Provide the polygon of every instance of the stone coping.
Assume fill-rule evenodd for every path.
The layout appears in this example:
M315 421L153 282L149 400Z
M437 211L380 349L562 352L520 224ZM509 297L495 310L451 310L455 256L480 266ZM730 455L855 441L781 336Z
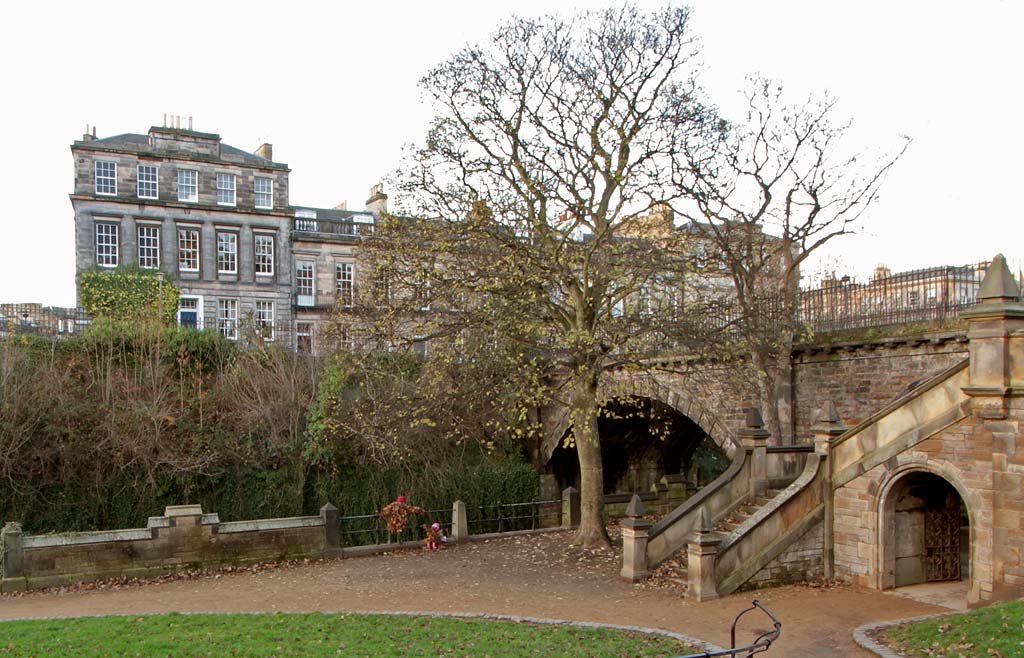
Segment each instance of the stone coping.
M126 541L150 540L154 538L153 530L159 528L167 528L171 526L171 516L149 517L146 528L58 533L51 534L27 535L23 536L23 548L29 549ZM218 525L217 532L222 534L323 526L325 521L319 516L291 517L226 522L220 523L216 513L202 514L201 525Z
M323 526L324 522L321 516L306 516L304 517L285 517L281 518L249 520L220 523L217 533L221 534L294 528Z
M340 610L336 611L310 611L328 614L373 615L399 617L418 617L491 620L544 625L559 625L583 628L608 629L665 637L689 644L698 651L709 652L724 651L721 647L689 635L655 628L582 621L487 613L457 613L429 611L359 611ZM80 615L72 617L34 617L11 619L0 619L0 624L15 621L34 621L82 618L155 616L147 613L142 615L125 613L108 615ZM174 614L189 615L271 615L308 614L300 612L243 612L235 613L213 612L183 612Z
M60 546L89 544L122 541L149 540L153 538L152 530L148 529L132 529L101 531L73 532L66 533L39 535L28 535L23 537L23 548L27 549Z
M959 614L963 614L963 611L951 611L949 612L937 613L868 624L855 628L852 634L854 641L863 648L883 658L904 658L904 654L899 653L880 643L871 638L869 634L875 632L911 623L932 619L942 618Z

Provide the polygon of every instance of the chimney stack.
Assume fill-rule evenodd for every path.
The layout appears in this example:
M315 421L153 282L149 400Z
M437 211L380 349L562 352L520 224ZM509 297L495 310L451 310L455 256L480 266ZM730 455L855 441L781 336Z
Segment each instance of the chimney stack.
M334 209L339 210L347 210L347 200L341 202L334 207Z
M91 141L96 139L95 131L95 127L93 126L91 135L90 132L90 127L87 123L85 127L85 132L83 135L82 141Z
M387 213L387 203L388 197L383 190L383 183L379 183L371 187L369 197L366 202L366 210L370 211L376 214L380 214Z
M257 156L269 160L273 161L273 149L272 144L264 143L256 149L257 150L253 153Z

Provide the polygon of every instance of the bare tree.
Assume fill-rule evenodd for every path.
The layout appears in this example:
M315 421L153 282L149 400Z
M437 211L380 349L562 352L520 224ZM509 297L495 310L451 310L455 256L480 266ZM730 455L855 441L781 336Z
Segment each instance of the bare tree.
M826 96L793 106L786 105L780 83L752 76L747 94L746 120L729 127L725 140L686 143L685 157L676 162L672 177L685 193L685 202L677 206L682 216L691 220L690 231L710 244L709 252L732 282L739 314L737 325L750 353L763 413L771 433L785 442L792 440L791 418L780 394L786 385L792 344L797 330L797 295L801 265L824 244L856 229L865 211L877 200L884 178L909 146L909 138L896 153L868 163L862 154L844 155L842 140L850 124L835 122L835 100Z
M603 474L597 420L602 404L598 383L607 369L637 364L667 337L679 337L681 312L672 277L686 269L686 254L665 203L680 193L666 174L688 141L714 137L718 124L698 99L691 69L696 49L686 8L669 8L647 17L629 5L567 19L511 19L483 47L468 47L428 73L421 83L437 112L424 147L414 152L400 175L400 210L417 220L397 217L382 221L378 235L364 243L364 254L398 288L428 290L433 312L419 316L378 314L426 339L458 341L467 329L518 345L521 362L541 365L557 386L557 400L569 406L581 474L582 519L576 542L585 545L607 542L603 521ZM403 297L422 307L422 295L408 294Z

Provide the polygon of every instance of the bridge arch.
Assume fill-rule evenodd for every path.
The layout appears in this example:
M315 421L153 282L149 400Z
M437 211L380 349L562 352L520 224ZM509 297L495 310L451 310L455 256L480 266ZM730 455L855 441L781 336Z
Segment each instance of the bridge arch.
M666 378L650 375L639 376L635 375L614 374L603 379L599 388L599 398L606 400L621 398L646 398L663 404L689 419L701 429L707 436L731 458L740 446L738 439L721 418L695 397L673 385ZM544 421L544 437L540 452L540 464L547 464L571 427L570 413L567 407L560 405L552 409L552 415Z

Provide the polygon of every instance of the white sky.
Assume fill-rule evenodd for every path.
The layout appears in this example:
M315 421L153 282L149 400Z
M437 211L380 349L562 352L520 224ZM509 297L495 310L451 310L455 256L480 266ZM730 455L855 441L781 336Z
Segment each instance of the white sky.
M74 270L71 141L80 138L87 123L97 126L98 137L145 132L167 113L194 117L194 129L221 134L225 143L251 151L264 141L273 143L275 160L291 165L291 204L330 207L346 199L350 208L361 208L370 187L396 168L403 145L422 138L429 115L416 82L428 69L467 43L483 41L499 21L513 13L529 16L605 5L601 2L356 2L98 2L83 3L20 2L5 7L0 33L0 124L6 157L0 159L0 178L6 185L0 240L0 301L74 305ZM1024 2L987 0L969 2L693 0L695 31L703 40L704 86L727 112L749 72L781 79L794 99L827 90L839 99L840 114L854 118L851 146L863 150L895 150L903 133L915 141L888 179L879 202L865 219L863 235L837 241L824 258L841 271L865 276L880 261L895 271L941 264L963 264L1005 253L1016 270L1024 253L1024 214L1013 196L1024 176L1024 113L1021 105L1024 57Z

